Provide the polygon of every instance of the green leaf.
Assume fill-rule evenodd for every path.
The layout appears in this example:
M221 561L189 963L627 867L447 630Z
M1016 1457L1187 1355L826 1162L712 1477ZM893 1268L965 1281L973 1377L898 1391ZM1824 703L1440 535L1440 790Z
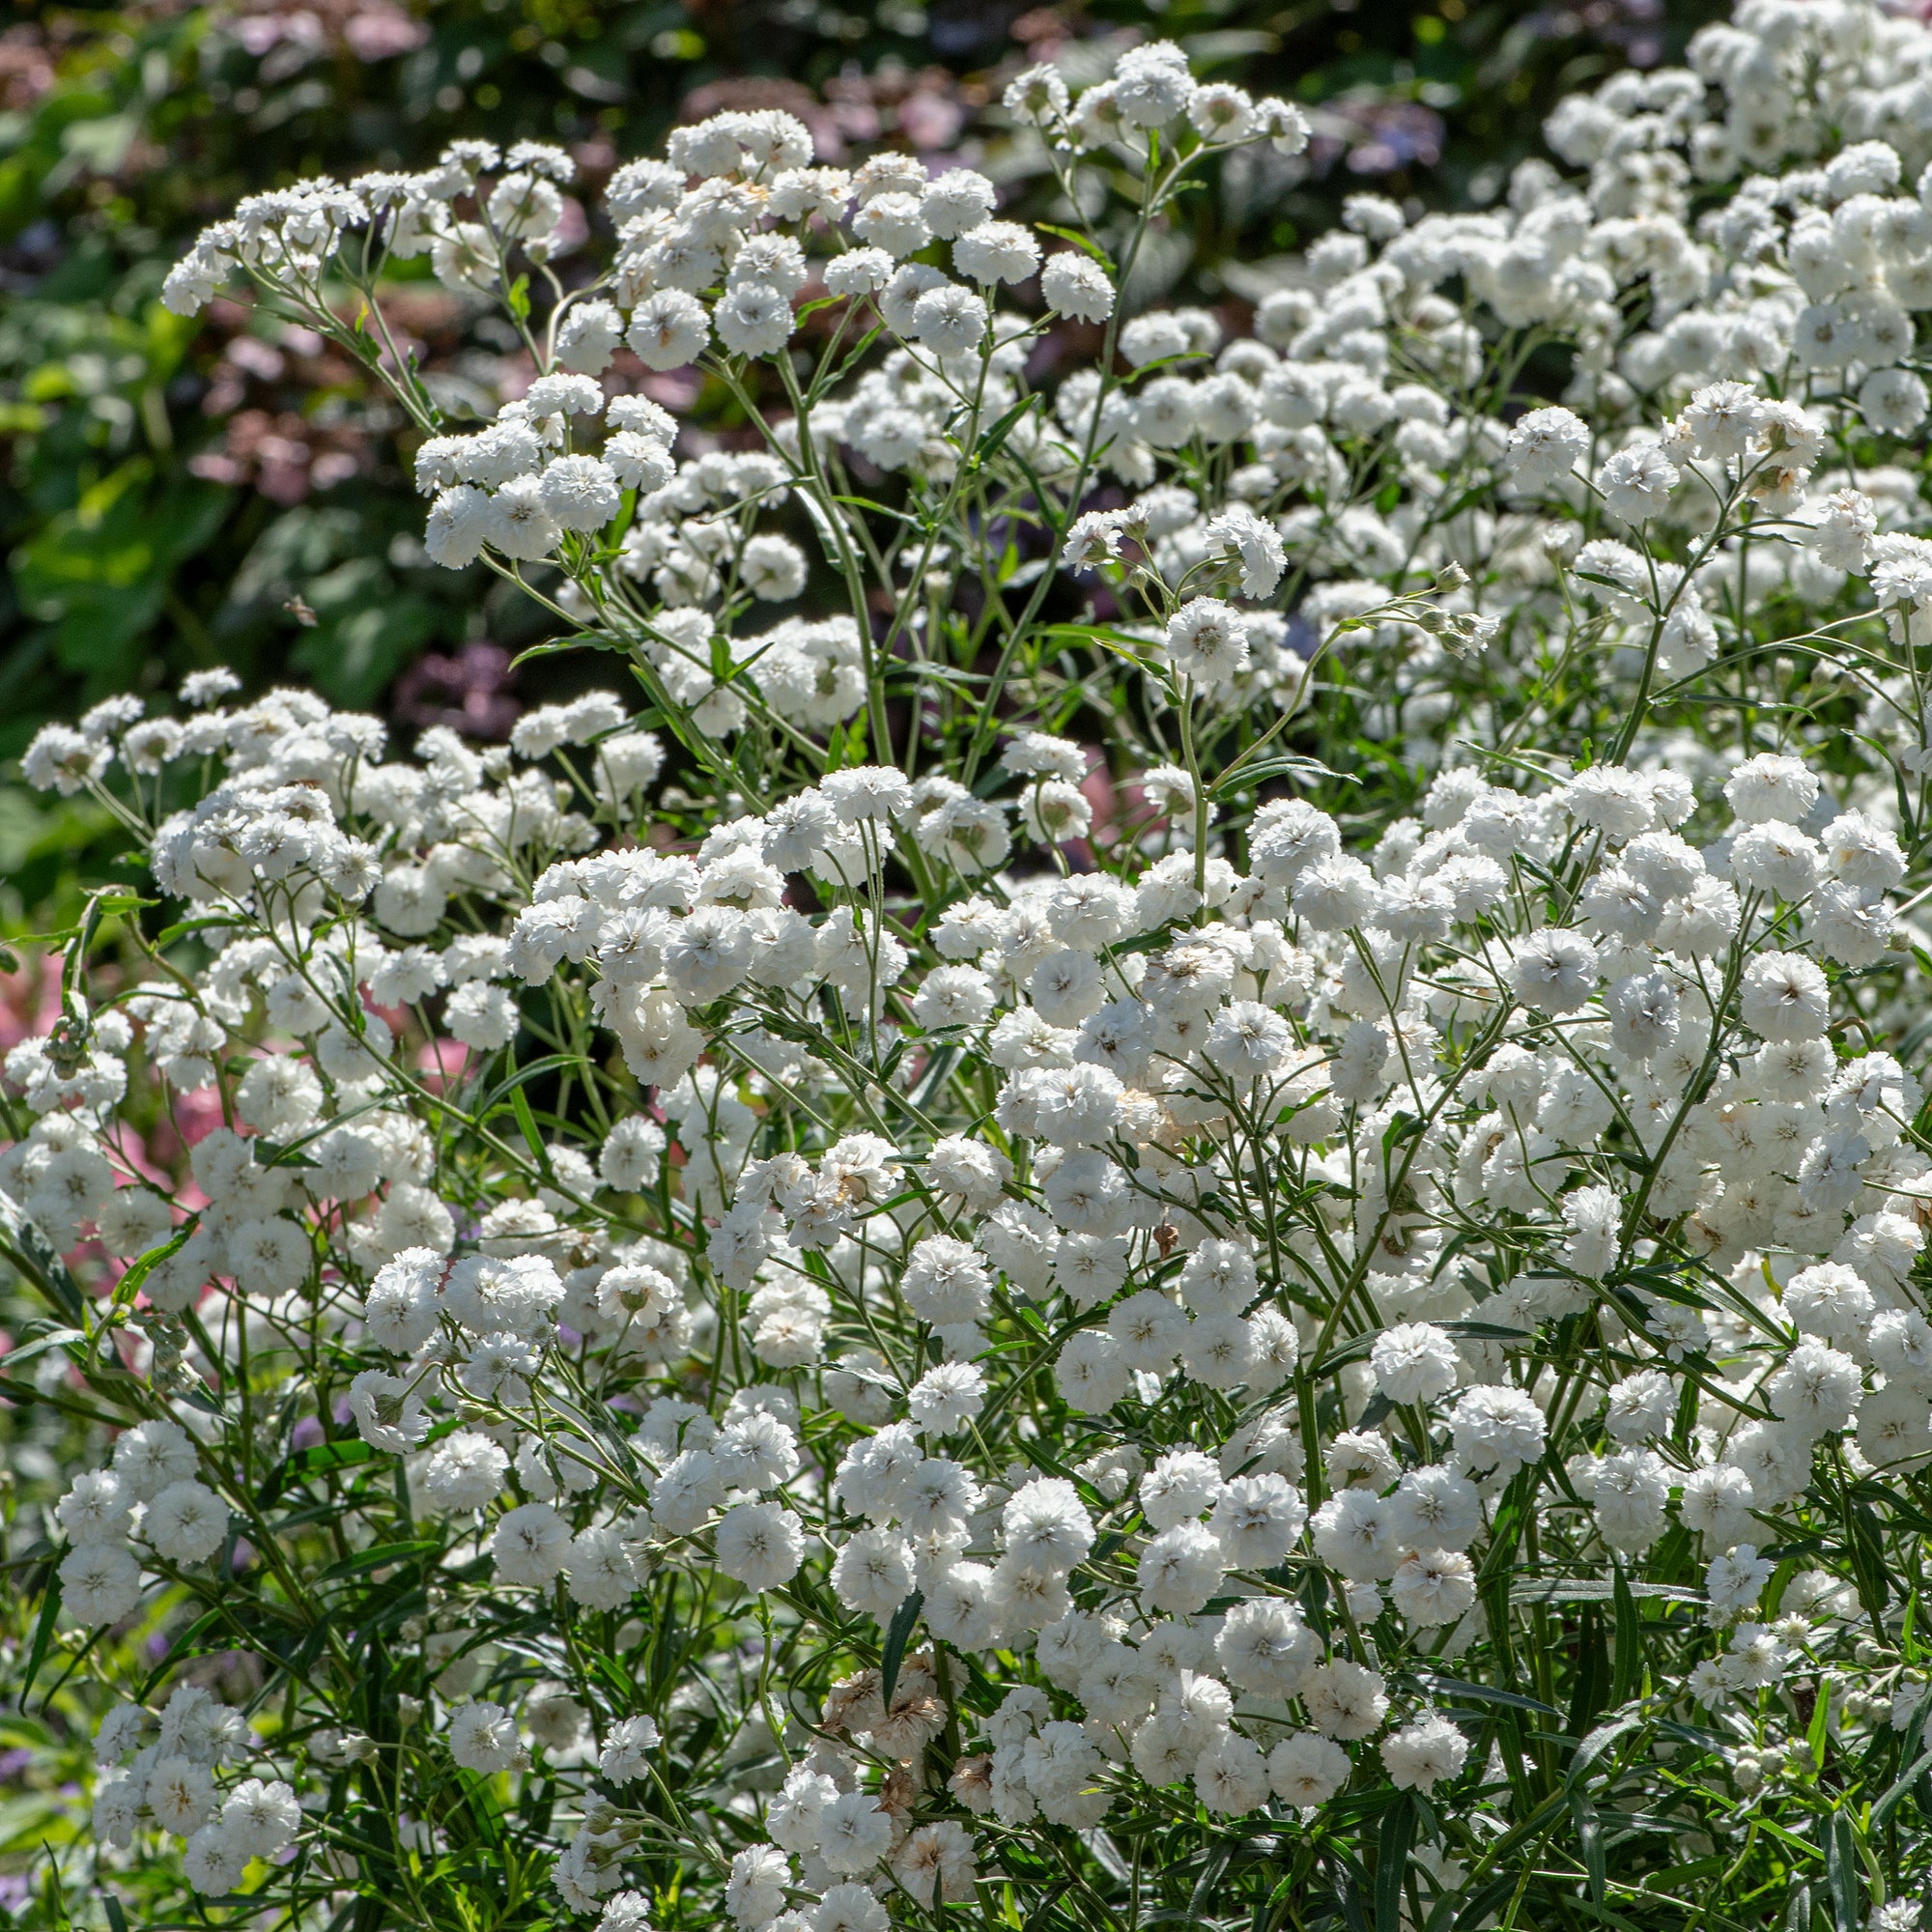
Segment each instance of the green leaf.
M905 1598L895 1612L886 1635L881 1666L881 1702L889 1710L907 1645L923 1606L923 1594L916 1590Z
M1208 788L1208 797L1218 800L1226 799L1272 778L1291 775L1308 780L1360 782L1356 775L1337 772L1314 758L1290 753L1239 767Z
M510 1103L526 1145L540 1173L547 1180L554 1179L548 1146L543 1140L522 1083L510 1089Z
M1001 415L980 437L976 445L972 461L975 466L983 466L1003 445L1019 420L1036 405L1037 398L1024 394Z
M196 1646L201 1637L220 1626L224 1620L219 1609L209 1609L172 1637L165 1652L156 1663L140 1689L135 1701L145 1701L155 1688L170 1674L177 1662L197 1654Z
M1438 1695L1461 1697L1480 1702L1503 1705L1560 1719L1562 1713L1551 1706L1529 1696L1481 1684L1428 1672L1419 1672L1420 1680Z
M1448 1893L1438 1910L1459 1906L1449 1932L1467 1932L1488 1922L1498 1909L1515 1893L1520 1880L1512 1873L1493 1880L1466 1901L1461 1901L1461 1894ZM1431 1929L1435 1932L1435 1920L1432 1913Z
M1603 1901L1607 1880L1606 1860L1598 1814L1595 1805L1584 1792L1573 1789L1569 1802L1587 1876L1591 1898L1600 1905Z
M544 658L573 653L582 650L592 649L622 656L627 654L624 646L607 636L585 633L581 633L568 639L556 639L526 647L512 660L510 669L514 670L526 663Z
M49 1575L44 1598L17 1698L18 1705L24 1709L34 1683L53 1637L55 1624L62 1600L62 1588L59 1576L56 1570Z
M1383 1817L1378 1845L1375 1878L1375 1932L1400 1932L1403 1917L1403 1886L1415 1826L1415 1807L1412 1793L1403 1792Z
M1441 1323L1442 1329L1454 1338L1481 1341L1499 1341L1508 1344L1519 1345L1531 1338L1528 1331L1487 1322L1468 1321L1454 1321Z
M1928 1773L1932 1773L1932 1751L1928 1751L1916 1758L1873 1805L1870 1822L1874 1830L1882 1826L1918 1781Z
M1607 1643L1605 1636L1602 1613L1596 1605L1584 1605L1579 1616L1577 1668L1574 1675L1570 1709L1563 1729L1574 1738L1586 1739L1608 1695L1611 1676Z
M1636 1693L1641 1682L1643 1650L1637 1608L1624 1564L1619 1560L1615 1566L1613 1591L1615 1620L1611 1701L1621 1704Z
M273 1504L289 1482L335 1469L356 1466L372 1461L376 1453L369 1444L356 1437L313 1444L283 1459L270 1473L261 1486L256 1498L257 1508L266 1509Z
M487 1119L512 1092L543 1074L560 1069L582 1067L584 1064L582 1056L554 1052L517 1067L474 1103L473 1111L478 1120Z
M437 1549L440 1546L434 1541L424 1540L378 1546L331 1565L320 1573L319 1581L336 1580L381 1567L405 1561Z
M1868 1505L1853 1500L1847 1492L1841 1504L1847 1549L1861 1605L1877 1625L1882 1622L1889 1591L1882 1533L1877 1518Z
M1321 1381L1337 1373L1340 1369L1368 1356L1377 1338L1375 1334L1364 1334L1352 1338L1348 1342L1332 1350L1309 1370L1311 1379Z
M58 1326L34 1338L22 1346L10 1351L6 1358L10 1372L52 1349L65 1349L74 1344L85 1344L88 1338L83 1331L66 1326Z
M1836 1932L1861 1932L1859 1863L1852 1824L1841 1811L1831 1818L1824 1831L1828 1887Z
M116 1308L128 1308L148 1276L159 1264L179 1251L190 1237L197 1223L192 1219L179 1227L169 1239L138 1257L126 1270L114 1289L113 1303Z

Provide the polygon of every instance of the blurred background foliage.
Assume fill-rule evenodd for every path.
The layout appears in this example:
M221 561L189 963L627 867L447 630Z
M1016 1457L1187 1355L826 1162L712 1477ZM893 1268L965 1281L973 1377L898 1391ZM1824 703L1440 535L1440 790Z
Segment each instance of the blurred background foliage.
M1102 71L1132 38L1174 37L1216 75L1300 99L1317 128L1306 158L1242 154L1191 207L1192 230L1166 236L1137 299L1172 295L1236 308L1363 186L1422 206L1482 206L1496 197L1555 98L1618 67L1672 60L1719 0L149 0L116 8L30 6L0 36L0 531L10 565L0 587L0 1053L59 1012L58 975L20 938L69 923L86 887L115 877L121 840L98 807L28 792L14 761L39 724L116 693L162 691L195 667L231 665L251 691L295 682L384 717L399 738L444 720L480 738L505 736L520 708L597 674L568 656L510 667L540 634L525 602L425 564L399 421L315 336L226 301L192 323L168 316L156 300L165 270L197 230L246 193L310 174L423 166L453 135L542 136L572 148L590 198L615 162L649 150L670 123L730 106L782 105L807 120L827 161L892 146L928 156L960 149L1028 213L1044 213L1046 188L1002 128L998 99L1009 74L1041 57ZM16 1282L0 1301L0 1926L155 1925L92 1881L73 1829L95 1713L78 1708L65 1639L42 1654L16 1583L49 1556L43 1508L99 1426L64 1404L60 1353L14 1346L37 1305ZM523 386L516 344L426 278L394 302L444 404L482 410ZM668 377L660 399L696 408L694 440L730 431L704 418L710 399ZM20 1405L6 1385L28 1378L44 1399ZM229 1665L214 1656L189 1667L213 1679Z
M930 155L962 145L1022 204L1037 191L1004 143L998 97L1009 72L1041 56L1102 68L1131 39L1172 36L1216 74L1296 98L1313 112L1318 137L1305 159L1242 158L1194 209L1194 233L1169 237L1150 288L1230 303L1364 185L1426 206L1478 206L1495 197L1557 95L1615 68L1672 59L1717 0L1065 0L1047 7L1002 0L146 0L118 8L34 6L0 35L0 532L11 563L0 595L0 931L28 932L63 923L82 883L107 875L115 838L96 809L25 793L12 763L38 725L110 694L161 689L195 666L230 664L253 690L294 681L387 717L404 735L442 718L497 736L539 690L534 666L511 679L510 656L532 639L526 611L425 564L394 417L316 338L227 302L194 323L170 317L156 299L166 267L198 229L245 193L309 174L422 166L453 135L539 136L570 146L592 191L615 162L650 149L669 123L733 105L781 104L805 117L826 160L894 146ZM424 281L406 310L410 328L447 399L475 405L515 379L513 346L479 332L455 298Z

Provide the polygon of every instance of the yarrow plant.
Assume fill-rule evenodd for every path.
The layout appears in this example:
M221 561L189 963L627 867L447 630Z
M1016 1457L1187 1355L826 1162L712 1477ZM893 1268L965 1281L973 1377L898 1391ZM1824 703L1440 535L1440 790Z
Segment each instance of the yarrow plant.
M34 781L100 799L144 841L158 901L101 895L69 944L60 1024L9 1054L8 1251L52 1300L43 1392L94 1420L101 1452L49 1509L44 1622L75 1626L105 1695L93 1803L97 1869L172 1873L208 1918L323 1925L884 1932L889 1925L1124 1928L1181 1914L1221 1926L1915 1925L1926 1873L1932 1165L1920 1080L1932 620L1918 316L1932 304L1932 32L1852 0L1749 0L1673 69L1566 100L1498 213L1416 219L1367 195L1235 338L1206 311L1130 309L1137 263L1200 171L1243 142L1303 143L1296 110L1197 79L1160 43L1079 93L1039 68L1006 97L1065 187L1064 225L1004 222L991 181L890 156L835 171L783 113L721 114L611 180L606 266L560 277L567 156L461 144L429 175L311 185L246 202L169 279L183 312L235 279L371 363L416 421L430 555L516 581L625 687L527 712L505 749L433 730L395 755L380 724L286 690L239 707L204 673L172 717L115 699L29 750ZM538 372L480 428L446 420L382 312L391 265L424 255L442 283L502 308ZM698 373L729 447L638 389L639 366ZM211 1651L249 1659L248 1693L220 1701L187 1668ZM190 1151L162 1172L132 1136L159 1112Z

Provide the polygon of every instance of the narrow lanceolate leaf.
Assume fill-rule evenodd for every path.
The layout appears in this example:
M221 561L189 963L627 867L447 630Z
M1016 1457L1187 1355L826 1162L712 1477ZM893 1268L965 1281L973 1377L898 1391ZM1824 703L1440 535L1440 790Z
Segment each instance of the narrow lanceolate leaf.
M890 1710L906 1648L920 1616L923 1602L922 1594L916 1590L907 1596L895 1611L887 1630L881 1663L881 1702Z
M1384 1815L1378 1834L1375 1882L1376 1932L1400 1932L1404 1912L1404 1886L1416 1821L1415 1802L1409 1793L1402 1792Z
M1852 1821L1840 1811L1826 1821L1823 1830L1825 1844L1827 1879L1835 1932L1860 1932L1863 1921L1861 1908L1860 1864Z

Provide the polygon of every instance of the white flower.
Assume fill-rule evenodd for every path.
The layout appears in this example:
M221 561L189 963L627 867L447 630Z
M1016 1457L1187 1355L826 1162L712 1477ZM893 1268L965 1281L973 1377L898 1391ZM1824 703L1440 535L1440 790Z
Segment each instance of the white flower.
M823 270L828 291L836 297L858 297L881 291L892 280L895 269L894 257L881 247L861 247L836 257Z
M1030 67L1009 83L1003 96L1003 105L1022 125L1037 127L1050 125L1065 115L1070 102L1065 83L1055 67L1043 64Z
M1820 968L1801 954L1767 951L1752 958L1745 971L1740 1010L1745 1023L1773 1044L1814 1038L1823 1033L1830 1015L1829 985Z
M941 172L925 185L920 206L929 232L940 239L952 240L983 225L996 205L997 195L993 184L979 172L961 167Z
M1491 1470L1503 1477L1541 1457L1548 1431L1545 1418L1530 1395L1514 1387L1493 1385L1468 1389L1459 1402L1449 1420L1456 1450L1471 1469Z
M197 1892L213 1895L225 1894L238 1889L250 1857L244 1846L228 1831L224 1820L200 1826L189 1834L183 1856L183 1873Z
M1251 1598L1231 1607L1215 1641L1215 1660L1235 1688L1264 1695L1294 1695L1321 1652L1318 1637L1302 1621L1296 1606L1278 1598Z
M1847 1428L1861 1398L1861 1378L1856 1360L1812 1339L1800 1342L1766 1386L1772 1410L1805 1440L1814 1440L1831 1432Z
M770 1590L790 1579L798 1572L805 1545L799 1517L774 1503L741 1503L725 1513L715 1531L716 1557L720 1570L755 1593Z
M1347 1782L1353 1766L1345 1750L1328 1739L1312 1732L1295 1732L1275 1746L1267 1759L1270 1787L1286 1804L1304 1809L1325 1804Z
M1454 1623L1473 1607L1476 1600L1475 1571L1468 1557L1459 1552L1424 1548L1410 1551L1398 1565L1390 1581L1390 1596L1397 1610L1413 1626L1425 1629Z
M709 340L710 321L703 306L694 296L678 289L661 289L638 305L626 335L626 341L651 370L676 369L695 360Z
M907 1406L914 1419L927 1434L944 1436L962 1428L980 1411L986 1391L985 1376L971 1363L946 1362L931 1367L907 1393Z
M129 1615L140 1602L140 1569L130 1551L117 1544L96 1543L76 1547L59 1565L64 1605L83 1627L114 1623Z
M54 1509L55 1520L73 1547L121 1544L128 1537L134 1495L114 1470L82 1471Z
M952 245L952 260L956 272L976 285L1015 284L1028 280L1038 269L1041 248L1031 231L1013 222L986 221L961 235Z
M273 1858L296 1837L303 1818L292 1787L282 1779L267 1780L250 1776L230 1789L222 1804L218 1824L226 1837L245 1858Z
M1219 1540L1207 1527L1190 1521L1178 1524L1152 1537L1140 1556L1138 1574L1142 1602L1148 1612L1192 1614L1201 1609L1220 1583L1225 1561Z
M1628 525L1640 526L1662 511L1681 475L1656 441L1639 441L1614 453L1600 468L1595 481L1609 513Z
M1755 1605L1776 1567L1759 1555L1754 1546L1746 1544L1728 1549L1713 1559L1706 1574L1706 1590L1713 1621L1722 1621Z
M1435 1785L1459 1773L1468 1753L1468 1741L1447 1719L1434 1712L1384 1739L1378 1750L1393 1783L1400 1789L1433 1790Z
M1067 249L1049 258L1040 275L1041 295L1049 309L1081 321L1102 323L1113 311L1115 297L1113 285L1098 264L1083 253Z
M546 1586L563 1571L572 1539L567 1523L551 1504L532 1501L506 1512L497 1521L490 1546L498 1581L514 1585Z
M1889 436L1909 437L1921 425L1932 403L1924 380L1910 370L1893 367L1877 370L1867 376L1858 390L1858 408L1874 429Z
M1338 1656L1312 1672L1301 1694L1310 1720L1327 1737L1348 1741L1368 1737L1379 1728L1388 1709L1384 1681L1376 1671Z
M1247 625L1233 608L1213 598L1202 597L1185 604L1168 623L1165 639L1168 660L1177 672L1209 689L1226 686L1246 667L1250 656Z
M1213 1505L1210 1525L1230 1568L1262 1571L1283 1562L1293 1549L1308 1518L1301 1494L1280 1474L1265 1472L1238 1477L1228 1483Z
M1204 540L1208 549L1231 549L1239 560L1241 595L1261 601L1272 597L1286 567L1286 552L1277 531L1244 505L1236 504L1208 523Z
M501 1705L484 1701L459 1705L449 1719L448 1742L452 1756L461 1768L486 1775L511 1769L518 1761L523 1749L513 1719Z
M148 1506L142 1528L143 1536L158 1555L173 1562L195 1564L213 1555L227 1535L229 1514L225 1504L198 1483L184 1480L164 1488Z
M474 561L490 538L495 519L487 493L465 483L440 491L431 508L424 532L425 549L433 561L442 567L456 569Z
M1162 128L1187 109L1196 91L1184 55L1170 42L1158 42L1132 48L1122 56L1115 72L1114 99L1122 118L1136 128Z
M1557 406L1527 412L1513 428L1504 460L1518 488L1529 493L1544 490L1572 472L1590 449L1591 438L1588 426L1571 411Z
M1311 1520L1312 1540L1317 1555L1344 1577L1356 1581L1383 1580L1392 1574L1400 1554L1392 1526L1392 1513L1385 1499L1373 1490L1349 1488L1321 1505Z
M1563 928L1547 928L1531 934L1517 945L1510 969L1511 986L1525 1003L1556 1015L1576 1011L1587 1002L1597 978L1597 952L1582 935Z
M636 1781L645 1776L652 1753L663 1744L661 1734L655 1721L645 1716L622 1719L611 1727L599 1757L599 1768L605 1776L619 1784Z
M544 508L561 529L592 532L602 528L615 514L622 500L616 476L609 465L591 456L559 456L547 467L541 477L541 496Z
M556 549L561 531L545 499L542 480L533 474L509 478L490 500L490 513L485 536L489 545L515 561L538 561L548 556Z
M837 1873L861 1873L870 1870L888 1851L892 1837L892 1821L870 1793L862 1790L842 1793L825 1808L821 1836L815 1849L825 1864Z
M1257 1809L1269 1792L1266 1762L1258 1745L1231 1730L1203 1751L1194 1771L1196 1794L1210 1812L1238 1816Z
M792 333L793 318L789 301L779 290L761 283L741 283L728 288L711 319L725 351L752 356L769 356L781 351Z
M1378 1384L1393 1403L1404 1404L1429 1402L1453 1391L1462 1379L1460 1359L1455 1344L1445 1331L1430 1323L1402 1323L1377 1336L1370 1357Z
M902 1537L889 1529L875 1528L858 1532L842 1545L831 1573L833 1588L845 1607L874 1616L880 1623L889 1623L915 1585L910 1550Z
M944 355L961 355L979 346L985 333L989 314L983 300L970 291L951 284L925 290L914 304L912 333L922 344Z

